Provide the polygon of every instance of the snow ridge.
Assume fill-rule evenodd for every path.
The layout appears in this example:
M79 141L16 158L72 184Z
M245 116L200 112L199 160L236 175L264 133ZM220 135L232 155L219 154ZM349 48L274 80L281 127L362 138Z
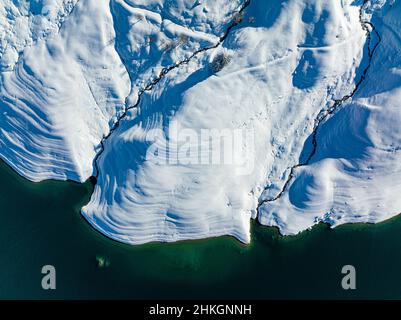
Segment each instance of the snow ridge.
M321 123L313 136L308 139L301 154L300 165L291 170L291 175L279 197L271 197L259 206L258 220L261 224L278 227L282 235L292 235L308 229L318 223L323 222L333 228L339 225L349 223L379 223L400 213L401 203L398 196L400 185L400 142L398 125L400 114L399 102L401 85L400 70L401 62L398 53L401 47L400 1L363 1L360 17L363 29L371 31L366 43L370 44L365 50L368 61L361 73L361 80L349 98L347 94L344 101ZM317 142L313 149L313 141Z
M214 45L202 48L194 52L188 57L175 64L163 68L160 72L158 76L150 80L148 84L143 88L139 90L136 103L134 105L126 106L124 110L112 126L108 134L103 137L100 143L100 150L96 155L94 159L95 173L94 177L98 178L100 170L98 165L98 161L105 149L105 142L119 126L121 122L127 117L129 111L137 108L141 101L141 97L144 93L152 90L154 86L158 84L168 73L177 68L185 64L187 64L194 58L204 52L214 49L218 47L223 43L230 33L232 29L241 23L241 18L244 11L250 4L252 0L246 0L237 12L233 21L228 27L224 34L220 37L218 42Z
M21 52L18 63L13 66L15 56L1 56L4 68L0 73L0 156L23 176L33 181L52 179L84 181L93 176L96 184L90 201L80 212L92 226L110 238L132 244L154 241L172 241L230 235L245 243L250 242L250 221L257 218L262 225L279 227L281 234L295 234L322 221L334 226L349 222L378 222L400 211L401 203L393 197L401 188L401 140L399 103L401 95L401 31L399 8L400 2L379 0L201 0L106 0L47 0L6 1L10 7L19 6L21 12L33 11L22 20L43 21L41 4L77 3L54 32L44 33L42 38L26 33L39 41L20 43ZM254 134L234 141L235 157L245 160L240 168L230 160L226 137L239 132ZM201 137L203 131L212 132L224 140L216 144L224 154L217 162L200 161L214 159L214 145ZM14 16L0 10L0 28L12 22ZM1 33L0 46L20 38ZM169 160L161 163L159 155L168 154ZM175 156L184 156L184 161L175 161ZM189 133L190 141L179 138ZM188 147L195 153L187 154Z
M366 5L370 3L370 0L364 0L364 2L360 8L360 12L359 17L362 28L366 31L367 39L368 61L367 65L364 69L352 92L344 96L340 99L334 99L333 103L331 107L322 109L314 121L314 128L312 134L312 149L306 160L295 165L296 166L291 167L289 175L282 188L276 196L272 198L263 199L258 206L258 212L261 207L267 203L277 201L286 192L289 185L294 177L294 173L296 169L308 165L316 153L318 146L318 132L321 125L332 115L347 101L351 99L356 93L361 85L366 80L366 75L370 69L373 56L382 39L375 26L369 21L364 19L363 17ZM372 32L376 35L378 39L372 46Z
M180 68L173 68L141 94L141 103L132 108L105 142L101 156L97 158L97 182L90 202L81 211L91 225L104 234L116 240L132 244L138 244L151 241L173 241L226 235L230 235L246 243L250 241L250 219L255 218L259 195L271 176L278 184L285 180L280 177L283 167L296 162L305 140L312 133L313 120L331 95L343 96L354 83L362 55L362 47L367 38L359 23L359 6L350 2L298 0L264 2L254 0L247 8L241 26L227 36L221 46L203 55L197 55ZM162 131L173 145L168 147L174 153L180 142L168 131L175 128L190 129L195 135L206 129L255 132L255 149L246 154L255 161L246 174L239 176L234 165L203 165L197 162L164 164L147 157L148 147L158 145L157 137L153 136L154 130ZM230 58L228 64L219 72L212 72L209 64L222 53L227 53ZM196 149L204 146L199 140L191 145ZM161 143L161 152L168 149ZM241 145L252 145L250 140Z

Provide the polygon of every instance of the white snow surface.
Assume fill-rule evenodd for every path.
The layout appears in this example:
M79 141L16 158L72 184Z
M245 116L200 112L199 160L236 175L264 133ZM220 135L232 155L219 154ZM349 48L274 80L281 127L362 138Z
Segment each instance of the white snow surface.
M78 0L44 0L20 1L2 0L0 4L0 70L11 70L14 66L24 48L59 31L61 24L64 20L71 12Z
M0 5L0 61L2 66L0 88L0 157L26 178L35 181L54 179L83 181L96 173L95 160L99 169L96 186L90 202L81 210L84 217L97 229L113 239L132 244L154 241L172 241L230 235L246 243L250 242L250 220L257 217L262 224L278 227L283 234L296 234L322 221L335 225L348 222L378 222L400 213L399 187L401 138L399 127L401 88L401 7L398 1L374 1L367 5L364 19L371 19L382 37L365 80L351 100L319 127L317 151L309 164L295 169L295 176L277 200L258 205L262 201L276 197L284 187L290 171L311 150L310 141L315 119L320 111L331 106L333 101L351 93L368 61L366 44L367 36L360 23L359 14L362 1L346 0L252 0L241 21L218 47L201 52L167 73L150 90L140 93L164 68L178 64L200 49L217 46L245 1L219 0L147 0L7 1ZM228 163L199 163L199 159L210 156L214 150L207 140L198 139L206 129L221 133L246 132L250 135L238 140L235 157L241 160ZM223 54L229 57L227 66L215 73L210 64ZM186 161L163 163L159 155L173 151ZM180 134L192 133L192 139L182 142ZM188 149L201 151L187 155ZM51 2L51 10L42 9ZM130 108L125 118L124 108Z
M382 40L373 58L371 68L365 81L351 101L343 105L341 109L322 126L318 136L319 145L310 165L296 169L295 177L289 187L280 199L262 206L259 219L262 224L277 226L283 234L295 234L310 227L320 221L327 222L334 227L344 223L357 222L377 223L401 213L400 183L401 167L401 133L399 124L401 115L400 103L401 99L401 3L396 1L384 6L384 0L376 3L383 9L373 16L373 21L381 36Z
M25 49L20 60L11 71L1 72L1 86L0 151L1 157L20 173L33 181L48 179L70 179L84 182L93 172L93 159L102 136L108 132L110 123L115 115L124 108L125 98L129 92L129 78L125 68L114 48L114 40L115 36L112 18L106 1L89 0L78 2L68 18L66 18L58 33L46 40L41 40Z

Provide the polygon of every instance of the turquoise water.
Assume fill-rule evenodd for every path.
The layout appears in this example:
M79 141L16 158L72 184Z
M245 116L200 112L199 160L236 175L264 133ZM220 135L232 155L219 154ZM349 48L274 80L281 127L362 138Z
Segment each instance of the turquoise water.
M81 206L88 202L93 186L89 181L84 184L50 181L35 184L22 178L1 162L0 167L0 298L75 298L299 298L401 298L401 217L376 225L346 225L333 230L322 224L295 237L280 237L276 229L263 227L253 222L251 245L246 246L229 237L167 244L149 244L135 247L118 243L103 236L91 228L81 216L79 212ZM341 267L347 264L355 265L357 272L357 291L345 291L341 289ZM57 273L57 290L46 291L41 288L41 267L47 264L55 265ZM102 257L110 264L106 267L99 268L96 257Z

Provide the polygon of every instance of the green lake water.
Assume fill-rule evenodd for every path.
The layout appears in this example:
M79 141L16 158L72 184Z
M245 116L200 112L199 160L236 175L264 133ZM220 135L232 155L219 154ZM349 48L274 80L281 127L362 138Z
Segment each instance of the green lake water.
M263 227L256 223L252 223L252 243L246 246L229 237L167 244L150 244L139 246L129 246L108 239L91 228L80 214L80 207L88 202L93 188L90 182L84 184L50 181L39 183L32 183L22 178L0 161L0 298L60 299L99 298L195 298L305 298L401 298L401 218L397 217L389 221L376 225L346 225L332 230L322 224L295 237L281 237L276 229ZM341 267L348 264L354 265L357 272L357 290L346 291L341 288ZM57 278L57 290L42 290L41 285L41 267L48 264L55 266ZM110 263L109 267L99 268L96 259L100 255Z

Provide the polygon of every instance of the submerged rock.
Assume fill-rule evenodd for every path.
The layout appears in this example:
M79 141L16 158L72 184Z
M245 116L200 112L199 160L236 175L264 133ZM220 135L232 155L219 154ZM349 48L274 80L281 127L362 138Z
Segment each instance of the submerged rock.
M110 265L110 261L105 257L100 255L97 255L96 258L97 266L100 268L104 268L109 266Z

